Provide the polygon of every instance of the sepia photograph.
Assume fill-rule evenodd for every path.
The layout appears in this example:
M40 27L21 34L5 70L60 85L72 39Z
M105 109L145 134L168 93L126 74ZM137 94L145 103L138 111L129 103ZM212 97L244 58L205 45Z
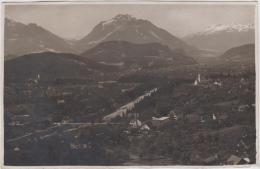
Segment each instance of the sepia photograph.
M122 3L118 2L88 3L3 3L4 12L2 21L3 33L4 67L3 144L4 166L222 166L227 165L235 166L257 164L257 109L256 101L257 49L257 2L228 3L224 2L207 3L203 2L194 2Z

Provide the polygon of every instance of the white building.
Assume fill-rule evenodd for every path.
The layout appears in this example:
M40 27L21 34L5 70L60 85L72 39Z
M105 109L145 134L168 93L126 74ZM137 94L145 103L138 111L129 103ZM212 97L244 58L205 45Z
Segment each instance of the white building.
M137 119L132 119L134 120L131 120L129 124L130 126L130 127L134 128L138 128L142 126L142 125L141 121Z

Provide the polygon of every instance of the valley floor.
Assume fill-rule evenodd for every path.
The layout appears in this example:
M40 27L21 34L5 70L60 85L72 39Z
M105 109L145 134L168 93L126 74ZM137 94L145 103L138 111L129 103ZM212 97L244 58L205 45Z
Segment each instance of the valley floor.
M111 81L94 79L81 83L75 83L68 81L61 83L51 83L44 81L32 81L28 79L22 82L9 82L5 84L5 165L121 165L213 165L236 164L255 164L256 149L255 144L255 74L248 70L241 72L226 72L221 68L200 70L200 79L197 78L198 70L196 66L174 71L165 69L157 70L151 74L144 71L129 75L113 77ZM179 77L175 76L178 72L183 74Z

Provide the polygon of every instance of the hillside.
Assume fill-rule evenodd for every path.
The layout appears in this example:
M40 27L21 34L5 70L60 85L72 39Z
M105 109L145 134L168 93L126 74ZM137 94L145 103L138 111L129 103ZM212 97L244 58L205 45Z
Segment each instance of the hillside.
M194 50L194 48L188 45L183 41L165 30L154 25L154 24L147 20L142 19L138 19L129 15L124 15L120 14L107 21L103 21L96 25L92 31L88 35L84 37L75 44L75 48L80 51L84 51L93 47L102 42L111 41L128 41L128 42L141 44L157 42L168 46L172 49L182 48L187 51Z
M151 64L157 64L160 62L164 62L164 63L177 65L182 64L184 65L189 64L194 64L195 60L193 58L186 56L183 52L178 50L172 51L169 47L156 43L140 44L136 44L124 41L111 41L105 42L100 44L93 48L81 54L85 57L103 64L109 64L126 65L135 64L139 65L146 64L144 65Z
M244 45L236 47L230 49L225 52L224 53L221 57L222 58L227 59L225 60L237 61L241 61L250 60L254 61L255 59L255 45L253 44L247 44L245 45Z
M36 78L39 73L42 79L49 81L55 80L57 78L70 78L74 79L81 78L85 78L97 72L105 72L114 71L117 69L112 66L103 65L79 56L71 54L60 53L46 52L38 53L25 55L17 58L5 61L5 78L8 82L8 80L20 80L25 81L23 80L29 79Z
M21 23L15 21L7 18L5 20L4 44L5 42L4 49L5 59L15 58L15 57L31 53L36 53L48 51L55 52L59 52L63 53L64 52L72 53L75 51L74 50L70 44L60 37L56 35L36 24L32 23L28 24L28 25Z

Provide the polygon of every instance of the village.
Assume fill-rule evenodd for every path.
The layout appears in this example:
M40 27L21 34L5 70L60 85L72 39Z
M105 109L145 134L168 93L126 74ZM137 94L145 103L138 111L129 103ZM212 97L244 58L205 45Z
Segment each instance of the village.
M44 151L36 155L37 145L45 146L59 144L64 145L64 151L77 155L79 153L86 153L90 155L104 156L104 160L99 163L112 164L116 161L124 165L146 164L147 160L152 160L164 164L205 164L209 165L220 164L250 164L255 160L254 153L255 149L254 136L254 118L255 104L251 96L254 92L254 85L251 80L252 76L233 76L231 80L229 75L221 76L207 76L203 73L198 73L189 80L182 83L172 82L168 80L163 83L157 83L153 84L136 82L135 81L126 83L114 80L108 81L101 81L89 80L83 83L60 85L42 82L40 73L21 84L19 89L12 89L12 84L5 87L5 98L6 105L11 105L5 107L6 115L6 144L8 148L7 153L12 156L24 156L24 164L31 155L38 156L43 153L49 153ZM34 151L28 154L24 150L32 144L36 146ZM75 159L88 163L85 158ZM60 158L66 161L65 155ZM198 148L188 148L194 145ZM229 147L228 153L224 147ZM51 160L46 156L45 161ZM20 132L24 134L17 137ZM37 110L37 116L33 113ZM102 145L98 149L97 144ZM22 163L18 159L17 164ZM15 103L16 107L10 106ZM55 163L55 160L48 163ZM11 114L7 112L16 112ZM10 130L16 132L8 132ZM114 155L115 153L121 156Z

